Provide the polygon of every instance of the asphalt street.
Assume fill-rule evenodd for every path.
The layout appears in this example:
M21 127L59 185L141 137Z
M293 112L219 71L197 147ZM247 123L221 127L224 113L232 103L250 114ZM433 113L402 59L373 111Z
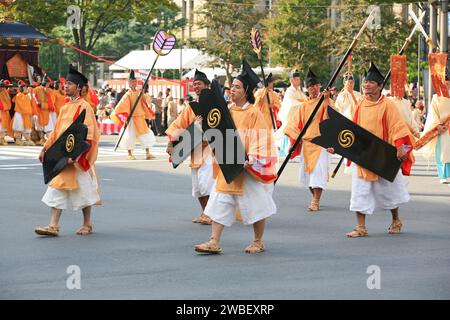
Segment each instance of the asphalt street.
M61 232L58 238L39 237L33 231L34 227L48 225L50 210L40 201L47 187L43 184L42 169L37 160L38 147L0 146L0 226L0 299L303 299L450 299L450 186L438 183L434 163L428 163L419 153L409 181L410 202L399 209L404 231L399 235L389 235L390 212L378 211L366 221L370 237L354 239L345 238L345 233L351 231L356 223L354 214L349 212L351 180L342 170L335 179L331 179L322 199L320 213L306 212L310 199L309 191L298 187L298 163L293 162L288 165L273 193L279 212L268 220L265 235L266 253L251 256L243 251L252 239L252 227L237 223L224 231L222 242L223 254L216 256L200 255L193 251L193 245L208 240L211 227L191 223L200 211L199 203L191 195L190 167L183 165L175 170L168 164L163 137L159 137L155 152L157 160L145 161L143 151L137 152L137 161L126 161L124 152L113 153L113 144L117 136L102 137L98 166L103 204L93 209L94 234L78 237L75 232L82 222L81 212L64 212L61 221ZM81 288L70 290L67 285L71 265L79 267ZM371 270L377 270L379 289L369 289L368 283L373 275Z

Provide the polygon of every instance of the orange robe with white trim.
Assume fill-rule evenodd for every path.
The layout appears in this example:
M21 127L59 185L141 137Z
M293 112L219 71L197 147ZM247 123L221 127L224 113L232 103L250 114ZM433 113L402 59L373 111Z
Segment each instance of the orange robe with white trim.
M64 190L74 190L78 188L77 174L76 170L81 170L89 172L92 176L96 159L97 161L98 149L98 145L100 138L100 130L97 124L94 113L90 105L83 99L80 98L79 99L66 103L61 109L54 129L50 134L44 146L45 149L50 148L61 135L73 122L80 113L84 110L86 110L86 114L84 123L88 128L87 140L90 144L90 148L84 154L80 156L74 164L68 165L57 176L53 178L49 185L55 189Z
M38 119L38 124L42 127L48 125L49 121L50 106L49 105L50 102L49 99L53 99L51 92L50 93L51 89L47 89L47 90L41 85L33 89L33 94L35 95L38 105L37 111Z
M55 106L55 111L59 116L60 111L62 107L66 102L66 96L64 91L60 90L54 90Z
M253 160L254 164L247 168L247 172L255 179L263 183L272 183L277 177L276 173L277 153L271 128L267 126L264 116L255 106L250 104L247 108L238 107L233 104L229 109L236 129L244 146L245 151L251 161ZM220 169L216 179L216 191L228 194L241 195L244 193L244 171L234 181L229 184L226 181Z
M267 88L261 88L255 92L255 101L254 105L263 113L265 120L269 128L273 128L272 120L272 116L270 110L270 108L267 97L267 91L269 96L270 102L272 106L272 111L274 118L275 123L277 126L278 119L277 115L281 107L281 102L276 92L272 90L268 90ZM278 128L274 128L275 130Z
M174 121L173 121L165 132L169 138L170 141L174 141L181 135L183 131L189 127L191 123L195 120L196 116L189 104L187 107L186 106ZM197 148L191 153L190 168L197 169L201 167L211 153L211 149L206 141L202 141L202 148Z
M12 130L12 124L11 117L9 112L12 106L12 103L10 95L7 88L0 88L0 103L1 121L1 125L4 130L5 128L8 133L8 135L12 136L13 135Z
M19 92L15 97L15 111L19 113L22 117L25 130L26 129L31 129L32 125L31 118L33 114L36 107L35 102L33 98L30 93L25 93Z
M139 95L139 91L128 90L119 102L115 109L110 117L113 121L123 126L124 119L128 119L132 109ZM138 104L132 116L133 121L137 136L149 133L150 131L149 127L145 119L152 120L154 116L147 106L146 98L144 94L140 99Z
M311 173L316 165L320 155L322 147L311 142L313 138L320 135L319 123L328 118L327 105L329 105L334 108L334 102L328 98L323 101L310 125L302 138L302 141L299 145L296 151L292 154L291 159L301 153L302 151L305 163L305 173ZM317 104L320 98L320 97L313 99L309 99L293 111L288 121L288 123L284 131L291 141L291 145L293 145Z
M403 144L413 146L413 142L410 138L410 131L405 121L392 100L383 97L377 102L370 101L366 98L363 98L358 105L353 115L353 121L376 136L394 146L399 147ZM377 181L379 177L374 173L362 167L358 166L358 176L367 181ZM412 166L411 149L407 160L403 161L402 166L403 174L408 175Z

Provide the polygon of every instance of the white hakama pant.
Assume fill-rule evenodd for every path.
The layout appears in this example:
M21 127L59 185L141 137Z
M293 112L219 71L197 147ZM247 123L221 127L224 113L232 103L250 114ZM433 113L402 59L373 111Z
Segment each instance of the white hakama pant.
M320 156L316 164L311 173L304 172L306 165L304 160L303 153L300 154L299 179L300 186L308 188L319 188L325 190L329 177L329 173L332 156L323 148L321 148Z
M407 203L410 198L407 188L408 184L408 180L405 178L400 170L392 183L380 177L377 181L366 181L358 177L357 168L356 164L352 163L352 186L351 195L350 210L354 212L359 212L363 214L371 215L377 207L385 210L389 210L397 208L402 204Z
M100 197L98 193L98 185L96 175L91 176L89 172L82 171L77 169L77 174L78 188L75 190L61 190L53 188L49 186L41 201L47 205L47 206L59 209L66 210L71 208L76 211L95 204L100 201Z
M119 148L127 150L135 150L136 140L140 140L139 141L143 149L150 148L156 143L156 139L151 129L149 132L138 136L135 129L134 121L132 119L129 123L120 143ZM122 127L120 134L124 131Z
M229 227L234 223L236 210L239 208L244 224L252 224L277 213L277 209L272 197L274 187L274 183L264 184L256 180L249 174L244 172L244 195L235 195L218 192L214 189L211 194L204 212L214 221L225 226Z
M192 196L196 198L204 197L210 195L214 189L215 181L213 177L213 167L211 155L209 155L205 160L205 161L198 169L194 168L191 169L192 183Z
M48 124L43 127L42 129L46 134L52 132L54 129L56 124L57 116L56 112L50 112L49 115L49 120Z
M31 133L31 129L25 129L24 124L23 117L19 112L15 112L13 119L13 131L17 132L26 133Z

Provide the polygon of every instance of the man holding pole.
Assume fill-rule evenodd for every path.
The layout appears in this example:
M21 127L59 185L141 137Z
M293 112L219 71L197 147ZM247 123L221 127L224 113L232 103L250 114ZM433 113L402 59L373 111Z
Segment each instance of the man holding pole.
M366 215L372 215L376 207L392 211L392 222L388 230L389 234L397 234L401 232L402 223L399 217L398 205L408 202L410 197L407 188L407 181L403 174L409 175L412 163L409 154L411 150L410 131L393 102L381 95L384 78L373 63L366 74L363 85L364 97L353 114L353 122L397 148L397 158L402 161L402 172L399 172L392 183L364 168L352 163L352 186L350 206L350 211L356 211L357 225L353 231L346 233L347 237L363 237L369 235L365 225ZM334 153L334 149L329 147L328 152Z
M54 145L57 140L85 109L86 114L84 123L87 127L87 135L86 140L90 145L88 150L76 159L69 159L68 164L62 171L51 180L48 188L42 199L43 202L51 208L51 214L50 223L44 227L38 227L34 230L38 235L59 236L59 222L62 211L71 208L74 210L82 209L84 221L82 226L75 232L79 235L86 235L92 233L93 227L91 221L91 211L92 205L100 203L100 197L98 191L98 182L96 177L94 164L97 158L100 133L93 110L87 102L80 97L81 89L87 80L85 76L71 66L69 72L66 78L65 90L70 100L62 107L56 123L55 128L50 134L46 142L39 155L39 160L44 163L47 150Z
M267 87L259 89L255 92L255 106L263 113L265 121L267 122L268 127L277 130L281 123L277 118L277 114L281 107L281 103L279 97L273 89L274 85L274 79L271 72L266 79ZM273 127L272 116L273 115L275 123L277 128ZM267 94L270 97L267 100Z
M198 217L191 221L194 223L198 223L208 225L212 223L211 219L204 213L204 211L208 202L209 196L213 189L214 185L212 159L211 154L211 150L207 142L203 141L202 146L194 150L191 155L190 165L192 176L192 196L197 198L201 206L202 210ZM171 155L173 142L196 118L194 111L189 104L179 115L176 120L172 123L166 131L166 133L170 140L166 151ZM195 94L199 97L202 90L206 89L211 84L205 73L198 70L196 70L194 78L193 86Z
M325 98L305 135L302 137L302 141L297 150L292 154L291 159L300 153L300 168L299 173L301 186L309 188L312 194L312 199L308 209L310 211L318 211L320 208L320 199L323 191L326 187L328 179L328 175L331 158L324 148L312 143L311 139L320 134L319 123L328 117L326 109L327 105L334 106L333 102L329 97L329 91L324 91ZM311 114L320 98L320 93L321 85L318 79L310 68L305 78L305 82L309 95L307 101L300 107L296 111L288 121L285 132L291 141L292 146L303 128L304 124Z
M137 89L137 81L133 70L131 70L129 78L129 84L130 88L120 101L114 111L110 116L113 121L122 125L127 120L129 123L125 130L123 139L119 145L120 147L128 150L128 160L136 160L136 158L133 154L137 138L141 143L142 147L145 148L146 156L146 160L150 160L156 158L150 153L150 149L156 141L154 134L149 128L146 119L150 120L154 118L154 116L148 107L145 98L140 99L130 119L129 120L132 109L136 102L140 93Z

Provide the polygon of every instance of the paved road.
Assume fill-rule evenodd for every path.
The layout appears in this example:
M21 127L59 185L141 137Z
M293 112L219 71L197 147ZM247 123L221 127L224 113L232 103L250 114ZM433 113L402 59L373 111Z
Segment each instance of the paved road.
M191 196L190 169L184 165L173 171L167 163L163 138L159 138L155 150L156 160L125 161L125 153L112 153L114 137L103 137L98 165L104 204L94 209L94 234L82 238L73 234L81 223L81 213L64 212L61 222L61 235L57 238L38 237L32 231L33 227L48 224L49 210L40 200L45 191L40 167L36 159L39 147L0 147L1 212L0 217L0 298L5 299L430 299L450 299L450 187L438 183L433 164L429 165L418 154L418 162L410 179L411 202L400 208L405 230L401 235L388 235L386 231L390 221L388 212L379 212L368 219L369 238L348 239L343 235L355 226L354 215L349 213L350 177L340 172L324 194L321 213L310 214L306 210L310 193L297 187L298 163L290 163L276 188L274 196L279 213L268 221L265 238L267 253L249 256L242 251L252 238L252 228L238 224L224 230L222 245L225 253L220 256L200 256L194 252L192 246L209 238L210 228L189 222L199 211L199 206ZM67 267L77 265L81 271L81 290L67 290ZM379 274L367 274L368 267L379 266L381 289L368 290L367 280ZM138 152L138 159L143 159L144 152Z

